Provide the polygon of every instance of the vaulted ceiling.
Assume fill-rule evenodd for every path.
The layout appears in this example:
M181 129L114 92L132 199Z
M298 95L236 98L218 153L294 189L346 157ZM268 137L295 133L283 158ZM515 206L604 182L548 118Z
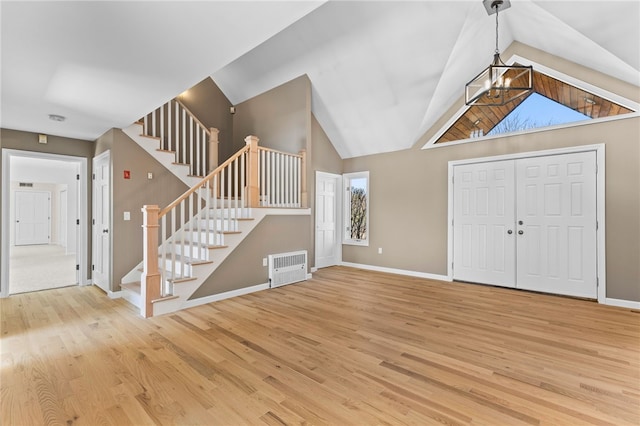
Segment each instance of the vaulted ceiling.
M1 36L1 102L0 123L2 127L94 140L108 129L126 125L210 75L234 105L306 73L312 84L312 111L343 158L410 148L462 95L464 83L488 65L493 55L495 17L487 15L481 1L435 1L223 2L0 2ZM640 87L640 1L550 1L512 0L512 7L500 15L500 50L517 41L604 73ZM53 113L69 117L64 123L52 122L46 117Z

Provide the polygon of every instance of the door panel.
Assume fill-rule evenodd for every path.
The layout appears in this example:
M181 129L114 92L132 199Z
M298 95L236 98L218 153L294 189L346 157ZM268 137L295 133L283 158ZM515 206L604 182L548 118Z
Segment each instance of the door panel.
M513 161L482 163L454 167L454 279L458 280L483 283L511 287L515 287L515 265L514 248L515 240L513 232L514 214L514 171Z
M580 153L523 159L516 162L516 180L518 233L517 244L517 288L592 298L597 297L596 244L596 163L595 152Z

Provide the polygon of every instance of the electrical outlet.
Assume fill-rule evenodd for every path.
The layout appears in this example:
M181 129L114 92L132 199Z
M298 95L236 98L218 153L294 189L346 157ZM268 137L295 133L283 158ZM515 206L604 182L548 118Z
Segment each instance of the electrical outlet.
M130 221L130 213L129 211L125 211L123 217L124 221Z
M382 254L383 252L383 251L382 247L379 247L378 250L378 254Z
M268 260L267 258L263 258L262 263L264 267L268 266Z
M153 178L153 174L152 172L148 172L147 174L148 180L154 179Z

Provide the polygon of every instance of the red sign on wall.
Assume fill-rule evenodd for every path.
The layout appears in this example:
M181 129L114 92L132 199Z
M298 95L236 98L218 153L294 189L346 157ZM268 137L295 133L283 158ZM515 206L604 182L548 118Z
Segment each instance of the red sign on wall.
M124 170L124 179L130 179L130 171L128 170Z

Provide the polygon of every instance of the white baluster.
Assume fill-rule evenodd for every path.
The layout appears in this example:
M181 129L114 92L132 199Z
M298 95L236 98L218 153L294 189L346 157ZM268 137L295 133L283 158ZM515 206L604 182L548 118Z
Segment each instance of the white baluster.
M181 123L182 131L181 151L180 158L180 163L186 163L187 158L186 155L186 112L181 106L182 114L182 119Z

